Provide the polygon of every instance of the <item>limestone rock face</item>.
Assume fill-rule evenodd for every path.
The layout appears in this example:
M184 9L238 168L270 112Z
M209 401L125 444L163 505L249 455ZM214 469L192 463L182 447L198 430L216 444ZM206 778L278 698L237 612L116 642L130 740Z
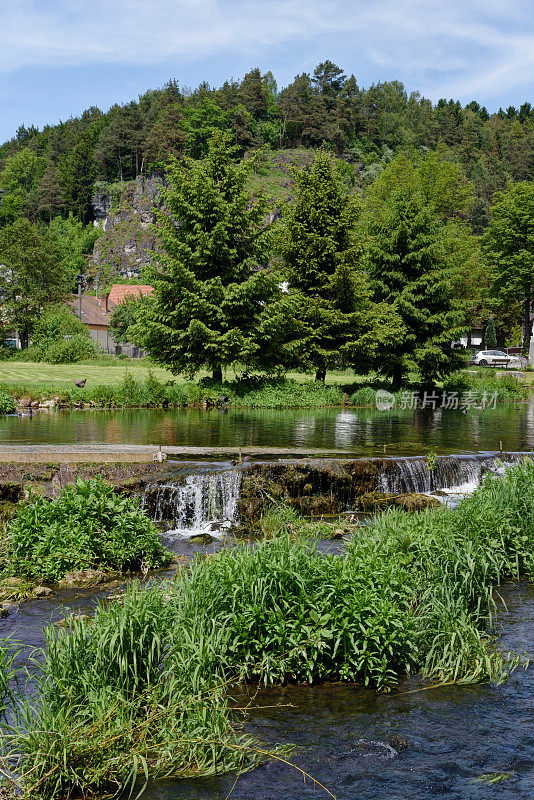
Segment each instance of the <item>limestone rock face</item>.
M139 176L133 181L125 183L116 204L112 201L109 193L98 192L93 199L93 208L96 224L100 226L104 233L95 243L93 254L94 267L109 267L118 277L125 278L139 277L142 267L149 263L156 244L151 226L155 221L155 208L160 205L163 180L159 177L149 177Z

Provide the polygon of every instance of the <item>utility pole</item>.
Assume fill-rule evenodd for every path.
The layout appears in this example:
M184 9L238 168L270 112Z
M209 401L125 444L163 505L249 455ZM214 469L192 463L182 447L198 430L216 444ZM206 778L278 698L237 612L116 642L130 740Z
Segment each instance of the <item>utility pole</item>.
M79 274L77 279L78 283L78 314L80 321L82 318L82 292L83 278L83 274Z

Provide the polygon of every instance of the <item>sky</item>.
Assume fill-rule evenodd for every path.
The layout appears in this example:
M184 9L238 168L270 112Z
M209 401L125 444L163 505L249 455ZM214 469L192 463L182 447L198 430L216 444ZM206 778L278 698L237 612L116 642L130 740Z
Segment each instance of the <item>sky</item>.
M312 71L319 62L329 59L356 76L359 86L392 79L402 80L409 91L416 90L436 102L440 97L452 97L465 103L475 99L492 111L534 100L534 0L319 0L89 0L0 0L0 142L12 137L20 124L42 126L75 116L91 105L106 110L114 103L126 102L174 77L182 87L194 87L204 80L217 87L230 78L240 79L251 67L272 71L281 89L297 74Z

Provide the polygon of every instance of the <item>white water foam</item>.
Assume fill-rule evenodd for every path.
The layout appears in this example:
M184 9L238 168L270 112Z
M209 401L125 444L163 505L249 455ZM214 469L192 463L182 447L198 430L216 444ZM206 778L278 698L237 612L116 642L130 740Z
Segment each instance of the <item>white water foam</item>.
M237 470L229 469L210 473L206 472L190 473L181 481L174 481L150 487L151 493L151 517L157 522L167 519L172 520L173 527L165 532L165 536L169 538L179 537L188 538L195 535L208 533L214 538L221 538L228 529L237 522L239 493L241 481L241 473Z

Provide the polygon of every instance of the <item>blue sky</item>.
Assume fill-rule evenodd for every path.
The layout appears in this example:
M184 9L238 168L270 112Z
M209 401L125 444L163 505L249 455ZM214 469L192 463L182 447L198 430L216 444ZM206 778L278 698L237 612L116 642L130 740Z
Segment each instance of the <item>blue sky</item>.
M130 0L0 0L0 142L12 136L20 123L41 125L60 121L94 104L105 110L115 102L125 102L173 77L183 86L194 86L204 79L216 87L229 77L239 78L253 66L273 70L280 88L290 82L295 74L312 70L319 61L330 58L365 86L379 80L401 79L409 90L416 90L435 101L443 96L468 101L475 98L491 110L534 100L534 23L533 0L344 0Z

